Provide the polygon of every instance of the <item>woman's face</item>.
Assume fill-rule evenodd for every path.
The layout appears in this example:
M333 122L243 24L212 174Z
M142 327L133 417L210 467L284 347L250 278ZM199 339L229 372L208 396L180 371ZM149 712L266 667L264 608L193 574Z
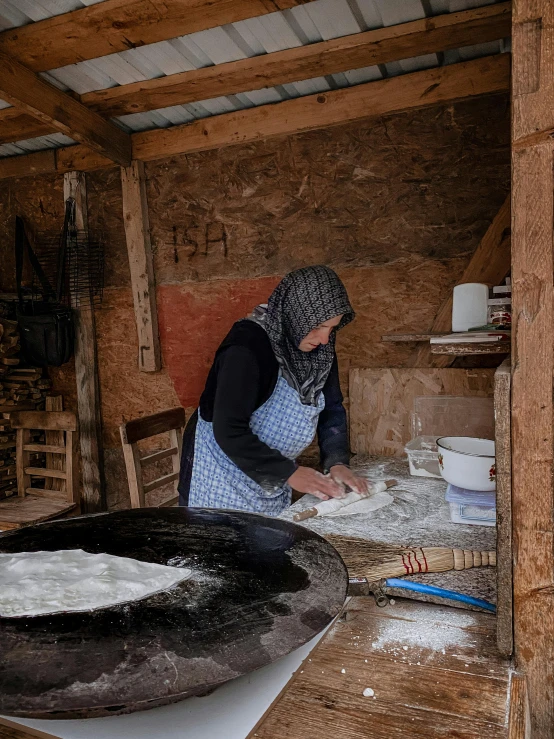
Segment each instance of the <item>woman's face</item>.
M338 326L342 318L342 314L322 323L310 332L308 334L300 343L298 348L304 352L309 352L321 345L326 345L329 341L330 336L334 328Z

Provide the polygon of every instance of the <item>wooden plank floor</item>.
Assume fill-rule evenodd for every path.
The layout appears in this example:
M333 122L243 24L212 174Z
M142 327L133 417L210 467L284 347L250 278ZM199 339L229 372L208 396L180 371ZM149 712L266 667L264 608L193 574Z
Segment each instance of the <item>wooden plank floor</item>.
M493 615L468 611L401 599L385 608L378 608L372 598L352 598L341 617L304 663L248 737L254 739L498 739L507 737L508 700L510 684L510 662L500 656L496 648L496 621ZM374 696L364 697L363 690L370 687Z

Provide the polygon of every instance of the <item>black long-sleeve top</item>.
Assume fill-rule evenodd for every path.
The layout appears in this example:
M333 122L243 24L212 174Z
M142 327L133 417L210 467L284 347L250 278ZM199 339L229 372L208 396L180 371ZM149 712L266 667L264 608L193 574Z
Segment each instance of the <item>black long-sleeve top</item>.
M266 333L261 326L251 321L240 321L235 324L218 350L201 397L199 409L188 422L184 437L179 488L183 505L187 503L194 456L194 439L198 411L203 420L212 422L215 440L227 456L249 477L263 486L282 486L297 468L297 464L262 442L250 427L250 419L254 411L265 403L273 393L278 377L279 366ZM338 366L336 356L324 389L325 407L319 416L317 430L322 465L326 470L334 465L350 463L346 417L339 381Z

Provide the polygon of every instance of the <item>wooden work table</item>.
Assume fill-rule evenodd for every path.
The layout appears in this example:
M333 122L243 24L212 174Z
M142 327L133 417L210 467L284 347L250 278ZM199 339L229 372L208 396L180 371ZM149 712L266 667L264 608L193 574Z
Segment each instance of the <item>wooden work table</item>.
M388 457L369 457L364 460L354 461L352 467L371 479L397 479L398 485L386 491L393 496L393 503L370 513L347 516L312 518L300 523L321 535L331 534L355 537L378 542L416 546L441 546L464 549L481 550L494 550L496 545L496 529L492 527L473 526L451 523L449 504L444 501L447 484L443 479L410 476L407 460ZM484 567L459 572L431 573L412 577L418 581L466 593L496 603L496 568ZM312 507L318 500L306 494L281 516L290 521L295 512Z

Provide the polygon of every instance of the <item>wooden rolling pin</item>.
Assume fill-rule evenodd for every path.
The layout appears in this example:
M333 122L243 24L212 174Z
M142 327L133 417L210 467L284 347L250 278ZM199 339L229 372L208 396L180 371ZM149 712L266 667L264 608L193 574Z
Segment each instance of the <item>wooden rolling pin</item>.
M397 484L397 480L385 480L387 481L368 482L368 493L360 493L353 491L349 492L342 498L331 498L320 503L309 509L294 514L293 519L296 523L314 517L328 515L346 506L359 501L376 493L384 491Z

